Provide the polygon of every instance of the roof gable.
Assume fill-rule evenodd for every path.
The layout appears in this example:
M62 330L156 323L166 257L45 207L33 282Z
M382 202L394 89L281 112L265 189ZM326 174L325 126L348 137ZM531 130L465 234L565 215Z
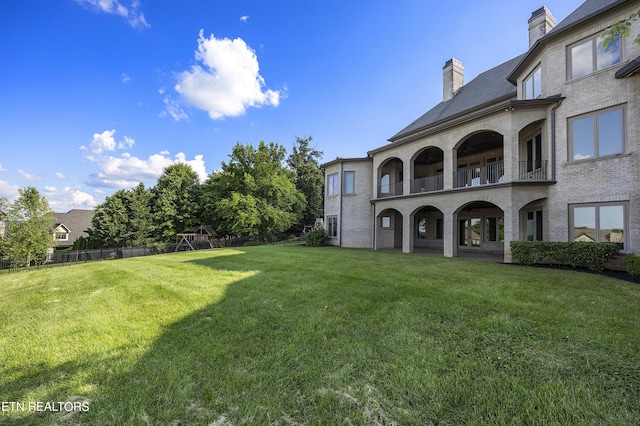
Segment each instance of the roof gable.
M536 42L523 57L521 61L515 66L513 70L507 78L515 84L517 75L526 64L529 58L543 46L548 41L563 34L566 31L570 30L579 25L612 9L618 6L629 2L631 0L588 0L583 3L570 14Z

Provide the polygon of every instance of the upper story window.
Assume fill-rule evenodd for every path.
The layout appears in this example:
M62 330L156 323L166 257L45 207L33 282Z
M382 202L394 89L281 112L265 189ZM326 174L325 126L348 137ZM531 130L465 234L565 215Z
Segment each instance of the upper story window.
M68 233L66 232L60 231L56 231L54 234L54 239L60 241L67 241L68 239Z
M576 117L569 119L570 133L569 139L570 147L570 158L575 161L623 153L624 151L624 107L615 107Z
M337 195L339 192L338 179L338 175L339 174L335 173L327 176L327 195Z
M351 171L345 171L344 173L343 180L344 184L343 193L346 194L354 194L355 192L355 172Z
M542 91L541 72L541 67L539 66L524 80L524 99L535 99L541 96Z
M619 37L609 42L607 47L605 48L599 34L597 34L587 39L583 40L568 47L568 78L572 80L612 66L621 62L622 58L622 53L620 39Z

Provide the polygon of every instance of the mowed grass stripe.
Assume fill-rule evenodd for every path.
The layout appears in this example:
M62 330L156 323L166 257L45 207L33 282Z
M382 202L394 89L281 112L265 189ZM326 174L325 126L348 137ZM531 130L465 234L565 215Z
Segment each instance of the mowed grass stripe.
M90 400L90 410L64 418L60 413L3 413L0 423L39 424L370 424L628 424L640 417L640 335L639 318L640 286L595 275L387 252L280 245L191 252L86 264L0 275L0 396L5 401L66 401L76 397Z

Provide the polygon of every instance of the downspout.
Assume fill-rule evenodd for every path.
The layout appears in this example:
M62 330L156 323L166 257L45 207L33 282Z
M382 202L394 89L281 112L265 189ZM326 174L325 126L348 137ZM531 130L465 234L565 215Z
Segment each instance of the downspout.
M339 247L342 247L342 228L343 214L342 210L343 206L343 192L344 186L343 177L344 179L343 170L344 166L342 160L340 163L340 171L339 180L340 184L339 211Z
M554 107L552 108L551 113L551 165L552 168L551 173L551 180L555 182L556 180L556 109L560 107L564 98L560 98Z
M369 202L372 204L373 210L373 215L372 222L373 220L372 232L373 236L372 245L372 250L376 251L377 247L376 240L377 234L377 230L376 226L377 222L376 215L376 205L377 204L372 201Z

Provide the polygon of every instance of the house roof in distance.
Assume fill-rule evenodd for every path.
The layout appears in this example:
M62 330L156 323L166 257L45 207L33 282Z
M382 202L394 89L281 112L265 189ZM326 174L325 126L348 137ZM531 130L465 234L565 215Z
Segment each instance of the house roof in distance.
M85 231L90 227L94 212L93 210L73 209L66 213L54 213L55 222L54 227L63 224L69 231L69 239L70 245L81 236L87 236Z

